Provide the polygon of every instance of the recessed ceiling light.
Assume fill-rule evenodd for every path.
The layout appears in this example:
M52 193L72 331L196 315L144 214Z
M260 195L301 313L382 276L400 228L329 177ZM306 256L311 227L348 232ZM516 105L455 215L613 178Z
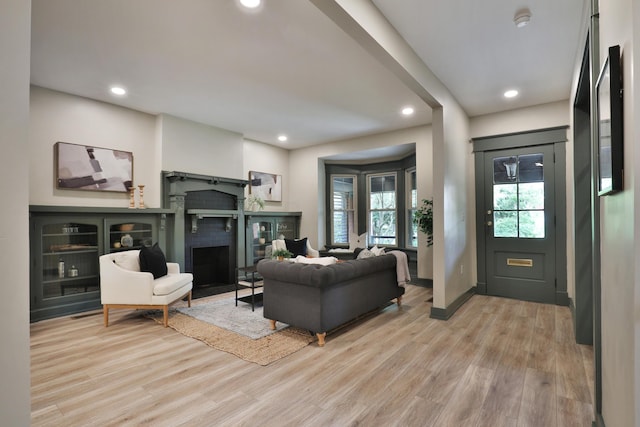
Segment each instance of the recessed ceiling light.
M408 116L413 114L415 110L414 109L413 107L404 107L401 112L402 112L403 115Z
M507 98L513 98L517 96L519 92L517 90L513 89L512 90L508 90L505 92L504 93L504 97Z
M280 142L284 142L288 140L287 136L285 135L280 135L279 134L278 139Z
M244 7L252 9L256 8L261 5L261 0L240 0L240 2Z
M126 90L122 87L118 86L112 86L110 89L111 93L118 96L122 96L126 94Z

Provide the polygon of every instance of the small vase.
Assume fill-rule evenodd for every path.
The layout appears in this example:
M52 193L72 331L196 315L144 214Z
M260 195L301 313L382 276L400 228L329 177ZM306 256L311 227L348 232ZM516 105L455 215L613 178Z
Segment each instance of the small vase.
M260 243L262 245L266 243L266 239L264 238L259 238L259 245Z
M279 261L283 261L284 259L284 257L282 256L278 256L277 259Z

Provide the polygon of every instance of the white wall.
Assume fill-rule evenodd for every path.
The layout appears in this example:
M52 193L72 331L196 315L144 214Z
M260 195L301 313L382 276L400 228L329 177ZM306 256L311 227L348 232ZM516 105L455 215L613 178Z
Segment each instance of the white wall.
M240 134L164 114L156 116L106 103L34 86L31 90L30 130L29 139L30 179L29 204L46 205L112 207L129 207L129 199L126 193L67 190L55 189L54 159L54 144L59 141L109 148L134 152L134 184L144 184L144 200L147 207L161 207L161 170L178 171L240 179L247 179L243 169L243 140Z
M285 149L262 143L248 140L244 140L243 157L244 155L243 174L243 179L248 179L249 171L253 171L277 174L282 176L282 202L273 202L267 201L264 210L269 211L290 211L289 206L289 194L293 177L289 173L289 151ZM248 197L249 191L248 186L244 195Z
M434 294L433 307L442 309L446 308L475 284L477 275L473 268L475 253L475 189L473 182L474 163L469 140L469 124L467 116L454 99L444 97L445 107L434 109L433 116L434 126L433 149L434 229L434 253L433 258L434 280Z
M162 158L162 169L168 171L178 171L229 178L242 179L248 179L243 173L243 139L241 134L165 114L161 114L158 118L160 123Z
M31 92L29 148L29 169L30 177L29 198L30 204L43 205L128 207L128 194L121 193L56 189L54 167L54 144L59 141L134 152L134 184L145 184L144 194L145 204L150 207L160 207L160 171L154 166L155 150L154 136L155 130L155 116L105 103L33 86Z
M0 260L0 267L3 274L0 287L2 293L0 312L0 341L2 345L0 358L0 426L28 426L30 422L30 361L29 338L29 236L28 213L29 176L28 145L30 50L30 3L22 0L8 0L3 2L0 17L0 54L2 61L0 68L0 80L2 84L2 95L0 99L0 132L2 136L3 164L3 178L0 182L0 195L3 201L0 213L0 244L3 248Z
M484 137L531 130L570 125L570 110L571 106L568 100L567 100L530 107L511 110L499 113L477 116L470 119L470 134L471 138Z
M604 63L609 46L621 45L624 98L624 192L600 198L601 230L602 365L603 417L607 427L636 426L640 423L638 412L640 396L640 358L637 352L640 345L640 268L637 242L640 237L640 217L635 213L640 212L640 197L635 195L640 188L639 178L635 170L640 161L640 152L635 148L640 132L639 112L636 107L640 99L640 94L635 85L634 76L635 60L638 50L638 34L640 27L638 4L636 0L614 0L600 3L599 19L600 31L600 63Z

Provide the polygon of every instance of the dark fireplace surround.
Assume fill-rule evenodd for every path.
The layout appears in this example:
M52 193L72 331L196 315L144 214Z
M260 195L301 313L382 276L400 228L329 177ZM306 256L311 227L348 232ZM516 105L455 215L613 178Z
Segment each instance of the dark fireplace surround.
M181 270L194 273L194 287L205 286L225 286L235 282L235 271L236 267L245 265L244 190L249 181L181 172L163 172L163 205L175 211L175 220L173 224L173 242L169 241L168 253L181 265Z

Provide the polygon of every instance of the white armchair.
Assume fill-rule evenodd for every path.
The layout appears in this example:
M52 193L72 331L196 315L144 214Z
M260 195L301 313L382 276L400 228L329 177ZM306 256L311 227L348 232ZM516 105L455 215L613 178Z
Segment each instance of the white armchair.
M173 303L187 296L189 307L191 303L191 294L193 277L191 273L180 273L179 264L175 263L167 263L168 274L155 279L152 273L140 271L139 256L139 250L130 250L100 256L100 281L101 301L103 305L104 325L108 326L109 309L125 308L130 309L163 309L164 327L168 326L168 306Z

